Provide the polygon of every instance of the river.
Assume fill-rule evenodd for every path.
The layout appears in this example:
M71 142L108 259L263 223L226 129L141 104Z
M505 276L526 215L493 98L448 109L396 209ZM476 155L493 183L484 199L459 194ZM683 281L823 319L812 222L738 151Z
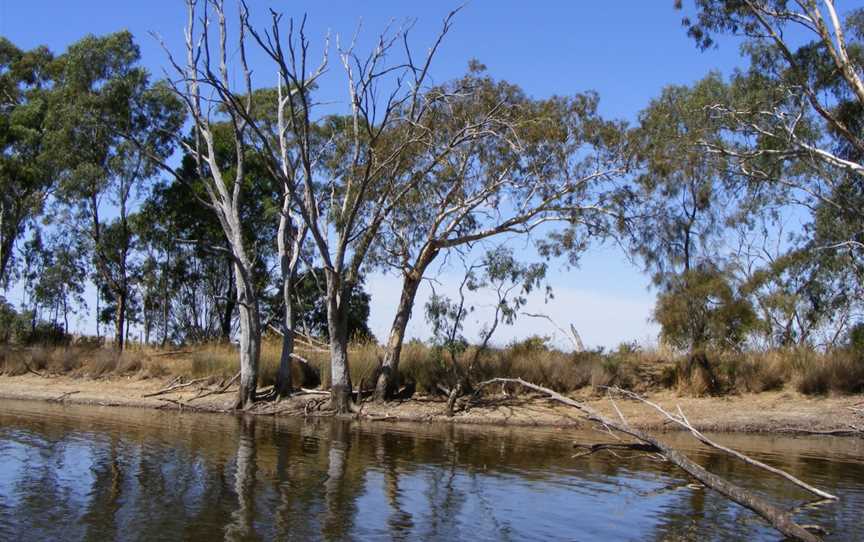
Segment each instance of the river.
M608 434L570 429L461 426L260 418L10 401L0 401L0 541L58 540L473 540L779 540L779 536L754 514L697 485L673 467L651 456L622 452L577 457L572 443L609 441ZM832 532L825 540L864 540L864 439L804 438L727 434L715 438L840 496L840 502L802 506L795 515L799 522L818 524ZM812 500L797 487L702 447L681 433L664 436L705 467L790 509Z

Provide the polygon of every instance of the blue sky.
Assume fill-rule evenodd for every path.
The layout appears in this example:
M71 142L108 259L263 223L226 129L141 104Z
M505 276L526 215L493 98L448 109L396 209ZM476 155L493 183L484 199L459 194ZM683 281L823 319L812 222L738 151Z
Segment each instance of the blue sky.
M608 2L549 1L545 2L474 0L463 7L432 68L436 80L441 81L461 74L472 57L485 64L493 76L518 84L536 98L592 90L599 92L602 115L633 121L642 108L668 84L690 84L716 68L726 75L743 63L735 42L721 41L719 49L699 52L680 24L682 13L673 9L673 0ZM174 52L181 54L185 14L182 0L119 1L97 0L0 0L0 33L23 49L43 44L58 53L88 33L100 34L129 29L141 47L143 62L156 77L162 76L166 56L149 32L159 33ZM547 305L539 295L526 310L547 313L563 327L573 322L587 345L612 347L624 340L653 341L657 327L649 322L655 294L648 290L648 279L615 247L594 247L584 256L579 269L567 269L562 262L551 262L550 280L556 298ZM424 51L440 28L441 21L457 2L335 1L302 1L248 0L255 21L265 23L269 6L289 16L308 15L307 32L317 56L327 31L348 41L362 20L359 47L361 51L391 19L417 18L411 34L415 51ZM373 275L368 278L368 288L374 299L370 325L380 340L384 340L398 297L398 280L392 275ZM555 330L546 321L523 318L512 328L503 328L496 338L499 343L537 333L555 336ZM340 79L336 73L321 82L321 96L338 108L345 102ZM252 56L255 84L273 85L276 74L260 56ZM488 315L482 297L476 300L478 309L466 327L466 335L472 339ZM423 290L408 334L423 337L426 326L422 317L422 303L430 290ZM446 285L456 282L453 272L444 270L440 280ZM93 323L85 320L78 327L91 331Z

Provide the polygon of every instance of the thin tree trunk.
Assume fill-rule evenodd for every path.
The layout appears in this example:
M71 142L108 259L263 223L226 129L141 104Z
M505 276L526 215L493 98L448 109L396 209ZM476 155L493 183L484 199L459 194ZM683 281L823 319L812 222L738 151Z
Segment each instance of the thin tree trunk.
M292 357L294 346L295 315L292 305L293 292L296 269L300 259L299 254L305 233L305 228L295 229L290 216L290 197L286 194L283 198L283 206L279 226L277 242L281 268L281 275L284 310L282 326L282 348L275 389L277 397L285 397L290 394L293 387L292 374Z
M391 399L395 394L399 387L398 369L401 352L404 341L406 329L410 319L422 273L413 272L405 275L402 288L402 292L397 310L390 332L384 356L376 383L375 396L375 401L383 401Z
M115 349L119 352L123 351L125 344L125 321L127 300L127 296L125 292L118 292L116 299L115 339Z
M254 403L257 385L261 334L257 297L250 291L251 284L247 284L246 276L239 263L234 266L237 291L237 304L239 308L240 332L239 342L240 366L240 384L234 409L246 409Z
M224 310L220 322L220 339L222 342L229 343L231 338L232 326L232 321L236 303L233 298L228 295L226 299ZM233 287L229 287L229 295L232 288Z
M166 260L163 268L162 277L163 296L162 313L162 332L161 345L163 348L167 344L168 336L169 296L169 277L168 272L170 265L170 259L171 255L170 250L166 250Z

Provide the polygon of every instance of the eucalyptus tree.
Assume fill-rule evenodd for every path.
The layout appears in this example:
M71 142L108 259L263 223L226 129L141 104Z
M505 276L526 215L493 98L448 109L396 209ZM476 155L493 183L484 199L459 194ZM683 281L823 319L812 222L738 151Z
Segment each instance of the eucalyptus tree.
M41 214L45 201L54 185L54 181L45 147L46 133L51 131L51 126L45 122L48 104L47 95L51 86L50 66L54 57L46 47L39 47L29 51L22 51L5 38L0 37L0 285L6 285L10 277L10 264L13 260L15 243L37 216Z
M506 235L526 237L546 224L561 223L572 235L579 225L599 226L615 214L612 196L626 165L622 155L623 133L621 124L602 119L597 112L598 98L593 92L540 100L528 98L519 87L487 76L482 65L473 61L466 76L431 90L453 98L431 105L424 120L435 129L430 146L442 148L466 125L485 125L483 134L449 152L424 172L423 182L417 183L384 222L378 242L374 245L376 262L401 274L402 290L376 384L376 396L379 400L391 397L397 386L398 364L403 341L419 287L430 266L442 253L498 236ZM570 247L584 247L584 243L571 241ZM558 251L566 244L555 240Z
M721 271L725 264L724 243L732 223L748 219L748 206L740 176L729 166L727 157L705 151L705 144L716 144L721 139L724 123L712 115L711 106L726 99L730 90L718 74L711 74L691 86L669 86L640 113L638 125L630 133L631 150L635 159L635 175L630 196L625 202L635 219L622 224L631 248L660 291L656 315L665 328L675 328L674 333L663 333L668 337L674 335L675 343L699 349L707 339L715 314L705 303L711 303L716 292L724 299L731 299L729 278Z
M67 336L70 331L69 316L87 308L85 297L86 271L85 255L81 249L81 243L67 234L54 234L45 246L44 265L39 271L34 291L35 300L49 311L51 323L58 327L62 320L62 329Z
M238 305L232 272L234 264L228 241L216 215L207 203L206 180L201 178L194 154L187 151L182 156L180 166L171 170L171 177L156 184L141 208L137 232L149 266L160 274L160 280L169 291L153 292L148 297L154 306L159 305L162 330L162 339L183 342L230 341L233 335ZM274 189L267 180L267 174L256 157L254 149L248 148L242 189L245 194L239 210L245 242L250 248L251 275L255 290L261 292L268 288L277 230L273 219L280 212L272 205ZM228 123L212 122L212 129L217 161L225 171L233 171L236 156L232 129Z
M140 58L140 51L128 31L101 37L89 36L72 45L53 64L54 81L48 120L55 127L50 142L60 172L59 199L76 210L74 224L87 234L98 281L110 295L114 304L115 346L122 351L125 337L127 305L132 291L128 266L134 240L129 222L136 190L157 171L150 156L165 157L172 152L171 133L179 129L182 122L180 106L162 85L150 85L148 72L137 64ZM117 217L109 222L102 216L106 199L116 207Z
M498 108L493 105L480 119L451 131L446 141L436 140L436 129L429 121L431 110L451 101L466 99L428 86L430 66L442 40L450 28L455 11L446 17L442 30L425 56L411 54L407 28L381 34L369 55L357 54L354 42L346 48L337 47L347 89L348 114L332 116L319 120L312 94L317 79L327 67L327 54L313 66L303 24L296 32L292 23L287 36L281 33L281 16L273 11L271 27L266 31L258 31L249 23L248 12L244 9L241 22L275 64L279 83L286 87L277 104L293 144L286 156L257 123L248 122L264 148L268 149L270 169L274 177L282 179L291 204L302 225L308 228L309 241L325 272L332 383L332 406L341 413L353 409L352 386L349 375L347 321L350 297L384 221L451 152L482 137L494 123Z
M864 230L860 218L860 188L864 179L864 139L860 133L864 122L864 83L861 76L864 63L864 9L858 8L841 14L832 0L695 0L695 15L684 20L690 34L701 48L714 46L717 34L732 34L744 39L743 51L749 56L750 67L732 77L730 99L714 103L709 109L729 126L724 140L705 145L709 151L728 157L731 165L758 185L776 190L792 201L847 222L847 228L833 228L833 236L815 249L852 251L856 258L860 257Z

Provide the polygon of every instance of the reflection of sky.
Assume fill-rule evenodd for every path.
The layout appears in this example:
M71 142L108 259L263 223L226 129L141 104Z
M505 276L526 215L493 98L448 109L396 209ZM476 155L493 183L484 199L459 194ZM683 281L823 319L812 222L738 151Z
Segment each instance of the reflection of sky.
M90 498L90 491L94 478L92 471L93 452L87 435L70 434L56 440L28 431L11 430L0 432L0 500L3 517L0 521L0 534L6 530L24 535L23 540L44 538L49 533L63 532L72 540L80 530L76 524L83 513ZM35 507L41 511L41 519L22 531L18 531L21 526L8 519L19 516L29 518Z

